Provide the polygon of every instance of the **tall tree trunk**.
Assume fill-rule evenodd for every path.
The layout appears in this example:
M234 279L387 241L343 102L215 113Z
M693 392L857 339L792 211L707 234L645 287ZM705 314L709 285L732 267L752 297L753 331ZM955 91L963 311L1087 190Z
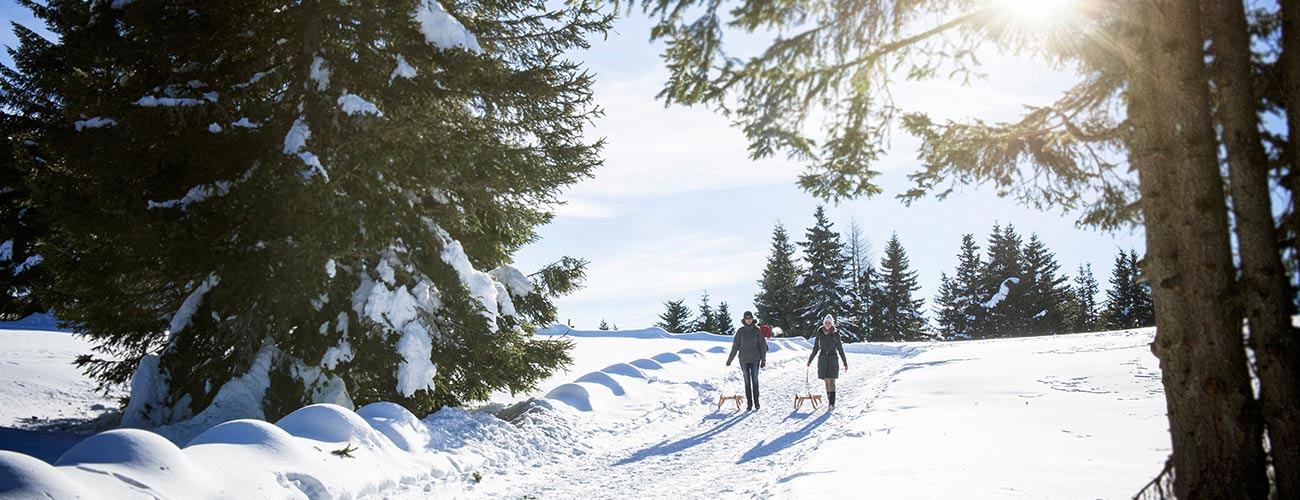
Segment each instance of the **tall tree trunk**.
M1288 288L1273 223L1266 154L1262 145L1255 99L1251 88L1250 43L1243 3L1239 0L1207 0L1203 5L1206 18L1216 20L1207 24L1214 60L1211 73L1218 96L1216 120L1221 127L1228 161L1230 185L1241 267L1239 298L1250 328L1250 345L1255 350L1257 373L1261 383L1260 406L1272 446L1278 498L1300 498L1300 418L1297 386L1300 382L1299 364L1288 354L1295 343L1295 332L1291 325Z
M1264 499L1268 493L1260 417L1250 383L1239 314L1233 306L1234 269L1230 248L1226 206L1208 100L1208 88L1202 54L1202 35L1198 2L1189 0L1154 0L1126 3L1135 12L1126 17L1129 76L1128 114L1133 126L1130 148L1132 163L1138 170L1147 247L1146 271L1152 286L1158 329L1152 349L1161 363L1174 455L1175 493L1183 499Z
M1280 311L1266 311L1275 316L1267 329L1255 328L1255 320L1251 318L1251 343L1256 352L1256 360L1261 386L1261 404L1273 452L1277 498L1300 498L1300 338L1289 317L1291 299L1280 261L1275 264L1279 269L1266 271L1277 272L1282 290L1277 301L1260 302L1268 307L1280 307ZM1280 4L1283 21L1282 84L1289 130L1288 147L1291 175L1300 176L1300 5L1283 0ZM1249 38L1236 42L1248 51ZM1244 278L1249 278L1252 270L1243 266ZM1280 283L1268 282L1269 294ZM1245 264L1245 244L1241 243L1244 266ZM1241 65L1247 64L1247 54L1243 54ZM1245 30L1244 12L1239 22ZM1236 2L1236 10L1242 10L1241 2ZM1256 124L1251 122L1251 132L1255 131ZM1269 196L1266 191L1262 196L1266 202ZM1259 144L1257 133L1254 143ZM1257 175L1267 175L1266 170Z
M1282 51L1280 55L1282 94L1288 127L1288 139L1287 158L1290 167L1284 178L1284 183L1291 194L1292 212L1300 211L1300 133L1294 133L1289 131L1300 131L1300 6L1293 2L1284 1L1278 2L1282 20ZM1300 224L1296 219L1300 219L1300 213L1291 213L1290 234L1294 237L1290 242L1293 252L1293 264L1300 269L1300 230L1295 227Z

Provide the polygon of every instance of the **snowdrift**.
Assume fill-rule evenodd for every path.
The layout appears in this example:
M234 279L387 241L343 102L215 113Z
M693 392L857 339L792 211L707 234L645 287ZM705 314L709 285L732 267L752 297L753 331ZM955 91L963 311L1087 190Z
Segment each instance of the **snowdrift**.
M555 325L537 335L573 339L575 365L541 382L531 394L494 394L494 403L479 409L446 408L422 419L393 403L375 403L356 410L328 403L305 407L273 423L250 419L192 423L193 437L174 442L148 430L116 429L90 436L45 462L22 453L0 451L0 498L493 498L548 497L680 499L699 495L698 484L721 484L711 496L722 498L842 498L858 496L867 488L884 498L990 498L1107 498L1132 494L1161 464L1168 451L1157 362L1148 349L1151 330L944 344L846 344L851 369L841 375L839 409L791 411L788 399L797 393L821 393L820 381L806 382L809 342L800 338L769 339L768 367L760 376L765 392L762 412L716 411L717 396L741 391L738 369L723 366L732 337L704 333L670 334L656 328L633 331L578 331ZM0 332L0 341L25 339L28 359L14 359L12 367L42 362L40 342L58 342L58 333ZM24 425L10 410L0 409L9 425ZM645 477L678 477L678 482L645 481Z

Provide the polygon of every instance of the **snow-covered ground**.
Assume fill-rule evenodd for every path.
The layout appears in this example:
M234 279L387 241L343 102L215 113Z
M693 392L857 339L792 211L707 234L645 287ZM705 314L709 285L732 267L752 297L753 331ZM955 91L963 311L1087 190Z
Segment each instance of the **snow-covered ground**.
M801 339L773 339L767 367L760 373L763 409L748 413L717 405L718 395L742 392L738 368L723 366L730 338L704 334L670 335L658 330L593 332L556 327L542 334L568 337L575 342L575 366L544 381L533 395L496 394L488 408L499 414L448 408L422 419L384 402L353 411L332 405L311 405L273 424L248 420L220 424L186 443L172 443L148 431L121 429L100 433L75 445L34 436L26 449L0 434L0 449L19 450L46 460L0 450L0 498L25 498L48 494L57 498L695 498L1130 498L1162 465L1170 450L1157 362L1149 350L1153 330L943 344L859 344L846 346L850 366L839 381L837 409L792 409L795 394L822 394L820 380L806 381L809 345ZM0 433L31 428L30 417L59 418L58 409L116 405L64 363L88 347L65 333L0 331L6 350L0 360ZM64 409L67 418L94 418L96 412ZM47 387L15 384L36 379Z

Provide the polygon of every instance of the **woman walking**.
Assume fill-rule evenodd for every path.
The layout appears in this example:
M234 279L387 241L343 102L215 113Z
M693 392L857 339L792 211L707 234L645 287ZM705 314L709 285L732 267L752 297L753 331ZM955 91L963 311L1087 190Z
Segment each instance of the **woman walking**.
M830 314L824 318L822 326L818 328L814 334L813 348L808 363L810 367L814 359L818 359L818 378L824 380L828 402L828 410L834 408L836 400L835 381L838 377L841 358L846 372L848 369L848 364L839 334L834 325L834 319ZM834 356L838 352L839 357Z
M733 337L733 345L725 365L729 366L739 353L744 382L747 411L759 409L759 393L758 372L759 368L765 367L765 357L768 350L767 344L760 329L755 322L752 312L746 311L742 320L743 326L737 329Z

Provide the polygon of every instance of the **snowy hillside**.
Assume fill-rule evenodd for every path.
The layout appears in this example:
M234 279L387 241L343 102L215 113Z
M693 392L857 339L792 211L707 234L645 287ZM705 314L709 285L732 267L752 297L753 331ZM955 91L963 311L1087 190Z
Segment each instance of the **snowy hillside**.
M741 392L739 369L723 367L730 338L704 334L670 335L659 330L592 332L556 327L542 334L566 336L575 341L575 366L544 381L535 395L496 395L490 408L509 422L483 412L448 408L420 420L396 405L379 403L355 411L325 404L304 408L275 423L236 421L213 427L187 443L173 443L147 431L123 429L101 433L77 444L32 438L41 446L20 448L4 434L0 448L47 456L49 462L0 450L0 498L24 498L48 494L56 498L696 498L850 498L870 493L875 498L1115 498L1132 496L1161 466L1170 449L1157 363L1149 351L1152 330L944 344L858 344L846 346L850 366L839 381L837 409L792 408L794 394L823 392L817 379L805 384L808 343L800 339L773 339L767 367L760 373L763 409L748 413L717 407L717 396ZM49 368L87 346L59 333L0 331L0 343L29 347L7 350L0 366L0 419L7 433L30 427L30 413L48 416L63 406L79 408L95 400L86 383ZM37 377L51 387L36 390L13 382Z

